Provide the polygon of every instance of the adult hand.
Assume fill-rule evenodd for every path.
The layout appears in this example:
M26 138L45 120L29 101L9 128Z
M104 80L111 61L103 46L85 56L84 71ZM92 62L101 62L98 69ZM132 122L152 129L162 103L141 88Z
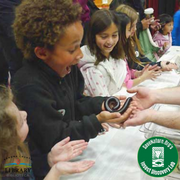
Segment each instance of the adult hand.
M81 154L83 150L87 148L88 143L83 140L80 140L70 141L70 137L68 137L53 146L51 150L48 154L48 162L50 167L51 167L56 163L60 161L68 161Z
M87 170L93 166L95 162L94 161L90 161L86 160L85 161L71 162L59 162L52 167L49 172L44 179L45 180L56 180L60 179L60 176L65 175L77 173L79 173L83 172Z
M126 90L130 93L137 93L132 97L133 99L133 101L135 101L137 105L137 108L141 110L144 109L146 109L150 107L155 103L154 96L154 90L149 89L145 87L135 87L131 89Z
M143 26L143 30L147 30L145 29L149 28L150 23L151 19L147 19L145 18L141 20L142 26Z
M128 126L136 126L144 124L150 121L154 111L153 109L148 109L144 110L133 110L132 113L131 117L126 121L124 122L123 126L124 128Z

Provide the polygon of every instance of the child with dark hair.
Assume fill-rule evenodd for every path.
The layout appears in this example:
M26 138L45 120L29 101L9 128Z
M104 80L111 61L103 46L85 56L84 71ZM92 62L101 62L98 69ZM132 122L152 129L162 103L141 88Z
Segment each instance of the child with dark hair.
M122 14L118 17L114 11L110 11L106 9L102 9L95 12L92 16L90 21L88 30L87 35L87 45L81 47L82 53L83 51L84 57L79 61L78 65L84 77L85 81L85 94L92 96L107 96L112 95L120 91L126 76L126 64L124 60L124 55L122 46L119 40L120 32L119 19L123 20L125 28L130 21L127 16Z
M13 89L16 94L17 99L20 104L22 109L27 111L28 115L28 122L30 130L29 134L30 138L29 143L31 155L33 162L33 171L37 179L42 179L46 175L50 168L47 162L47 154L56 143L69 135L72 140L83 139L88 142L90 138L94 138L108 126L103 126L104 122L120 123L128 118L133 108L129 108L122 116L118 113L111 113L104 110L104 102L108 97L87 97L83 95L84 89L84 78L76 65L83 56L80 47L83 34L83 28L80 20L82 12L79 3L74 3L70 0L23 0L16 10L16 17L13 26L17 45L22 51L26 60L24 66L17 73L14 79Z
M154 55L156 55L156 59L159 59L172 45L172 38L171 33L173 29L173 19L170 15L166 14L161 14L159 17L159 22L161 26L161 27L153 36L153 41L160 47L158 48L162 48Z

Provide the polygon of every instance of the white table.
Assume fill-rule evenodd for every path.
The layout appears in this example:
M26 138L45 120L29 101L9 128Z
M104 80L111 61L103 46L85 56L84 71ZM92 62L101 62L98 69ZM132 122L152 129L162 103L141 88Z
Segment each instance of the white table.
M139 131L140 127L129 127L125 129L120 129L110 128L109 132L104 135L102 135L90 140L88 147L81 156L78 157L74 160L86 160L84 159L94 160L96 163L91 169L86 172L79 174L75 174L67 176L62 177L61 180L152 180L156 179L158 180L162 180L165 178L153 178L144 174L142 170L139 167L137 160L137 156L138 150L141 144L146 140L143 133ZM155 81L148 80L139 86L146 86L150 88L156 88L169 87L178 86L180 79L180 75L179 75L174 71L170 72L165 72ZM166 54L172 54L180 52L175 50L178 48L171 48L171 51ZM164 60L167 60L167 55ZM124 95L124 90L122 92Z
M126 180L140 180L141 172L137 160L137 153L140 145L145 141L144 134L139 131L139 127L129 127L125 129L120 129L110 128L109 132L104 135L101 135L95 138L90 140L87 150L79 157L77 158L78 160L83 159L90 159L96 161L95 165L88 171L81 174L71 175L72 176L63 177L62 180L68 179L69 180Z
M180 46L171 46L169 50L158 60L161 61L166 61L175 62L178 57L180 58Z

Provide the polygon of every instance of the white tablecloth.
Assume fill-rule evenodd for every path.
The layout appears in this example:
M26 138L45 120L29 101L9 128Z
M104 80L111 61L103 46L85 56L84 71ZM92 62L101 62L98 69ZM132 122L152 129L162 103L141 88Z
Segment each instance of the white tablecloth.
M119 129L111 128L105 135L101 135L95 138L90 140L87 150L79 157L76 159L90 159L96 161L95 165L88 171L81 174L72 175L61 179L66 180L64 179L73 180L124 180L140 180L141 171L137 162L137 153L140 145L145 141L144 134L139 131L139 127L130 127L125 129Z

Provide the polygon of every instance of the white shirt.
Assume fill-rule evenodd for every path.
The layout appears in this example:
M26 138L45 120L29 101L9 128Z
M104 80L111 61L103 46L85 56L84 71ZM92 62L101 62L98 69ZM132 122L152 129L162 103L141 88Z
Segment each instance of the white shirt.
M95 96L109 96L114 94L121 90L123 84L127 73L126 66L126 64L124 60L120 59L117 60L111 57L109 59L105 59L105 61L101 62L96 66L94 64L96 60L95 56L91 54L87 46L82 46L81 49L84 56L80 61L78 65L84 77L85 81L85 93L86 95Z

